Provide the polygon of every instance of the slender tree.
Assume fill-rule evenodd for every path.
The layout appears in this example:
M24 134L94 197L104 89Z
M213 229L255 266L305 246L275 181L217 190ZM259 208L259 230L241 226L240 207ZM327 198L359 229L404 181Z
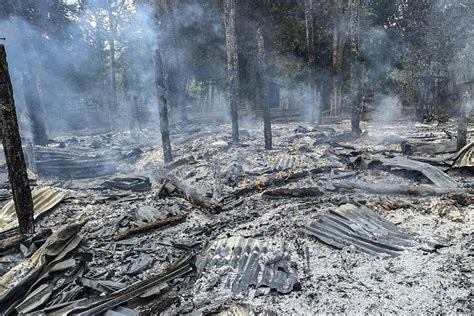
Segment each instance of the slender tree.
M32 197L28 179L25 161L22 149L21 141L16 113L12 86L10 78L4 45L0 45L0 117L2 141L9 174L9 178L12 189L14 203L19 225L20 233L25 234L30 234L34 233L34 210Z
M265 53L264 40L262 32L260 26L257 30L257 46L258 54L257 52L258 70L258 82L260 94L261 106L263 113L264 131L265 149L270 150L272 149L272 140L271 119L271 115L269 107L269 95L268 82L267 67Z
M171 162L173 160L170 139L168 111L167 91L166 74L160 51L156 48L155 55L155 62L156 74L155 79L156 83L157 95L159 103L160 129L162 138L162 145L164 158L164 162L167 163Z
M360 77L359 68L359 0L350 0L350 49L350 74L351 84L350 88L351 108L351 128L354 136L358 136L362 133L360 126L360 108L359 95L360 97L359 88Z
M23 89L25 102L31 124L31 128L33 143L37 145L46 145L48 141L45 124L44 109L41 99L40 90L38 86L38 65L35 63L39 56L36 56L36 47L33 46L34 43L30 29L23 24L25 23L17 22L25 38L22 45L25 52L30 52L25 55L25 60L26 68L22 75L23 81ZM25 18L30 24L33 18L32 15L37 8L29 2L25 3L21 0L19 0L14 8L14 13L20 15L25 9L24 5L30 10L26 10L25 14Z
M304 4L305 10L306 36L307 45L308 63L308 74L309 96L310 118L311 125L316 123L316 122L320 123L320 116L319 105L317 102L317 94L316 65L316 53L314 39L315 39L314 24L314 0L305 0Z
M237 41L235 20L236 12L235 0L224 0L224 22L226 38L227 63L230 94L230 104L232 127L232 140L234 144L238 144L239 142L238 110L240 103L239 71L239 65Z
M337 0L334 8L335 12L333 22L333 28L332 59L333 81L331 107L331 115L336 116L341 115L342 105L342 88L343 54L344 49L347 38L347 27L345 9L345 0Z

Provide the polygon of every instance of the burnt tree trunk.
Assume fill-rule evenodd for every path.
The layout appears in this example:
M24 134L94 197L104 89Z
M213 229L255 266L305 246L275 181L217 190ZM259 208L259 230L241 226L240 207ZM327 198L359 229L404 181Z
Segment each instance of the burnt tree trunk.
M257 58L258 84L260 92L261 98L261 106L263 113L264 130L265 150L272 150L272 139L271 120L271 116L269 102L269 97L268 80L266 60L265 53L264 40L263 35L260 28L258 28L257 33L257 45L258 51Z
M224 22L226 38L227 63L228 69L228 75L230 95L230 104L232 127L232 140L234 144L239 144L238 110L240 102L239 71L239 66L236 30L235 21L236 11L235 0L224 0Z
M27 55L26 62L26 71L22 74L24 94L25 103L31 124L32 139L34 144L39 145L47 145L48 141L45 125L44 109L41 101L40 90L38 86L37 68L35 62L35 50L33 46L32 34L31 30L24 26L23 23L18 23L19 27L22 31L25 37L22 47L25 51L31 52ZM22 2L24 1L17 1L14 11L20 17L24 9L23 6L27 6L29 5ZM27 21L32 20L32 18L29 12L26 17Z
M16 212L18 219L20 233L25 234L30 234L34 233L34 210L32 197L27 174L26 166L22 149L21 141L15 107L13 96L13 92L7 63L5 47L0 44L0 120L2 132L2 141L9 174L9 178L12 189L14 203Z
M164 159L164 163L170 163L172 160L172 152L170 140L169 124L168 115L168 103L166 95L167 91L166 80L166 75L160 51L157 49L155 52L155 67L156 73L155 78L157 91L157 95L159 103L160 128L162 139L162 144Z
M316 53L314 39L314 0L305 0L304 3L305 11L306 33L307 46L308 60L308 76L309 94L310 120L311 124L320 123L320 113L319 106L317 103L317 91L316 68Z
M110 62L109 66L110 78L110 100L112 112L113 111L117 110L117 98L116 75L116 60L115 37L116 39L115 32L115 19L112 6L111 0L107 0L107 11L110 27L110 32L108 40L109 46L109 52Z
M360 120L360 110L359 75L359 11L359 0L350 0L350 49L350 74L351 84L350 88L351 108L351 128L353 135L357 137L361 135Z
M342 77L343 55L344 47L347 39L347 35L343 2L342 0L338 0L336 5L337 13L334 23L333 32L332 58L333 76L333 82L330 112L331 116L340 116L342 109Z
M457 149L460 150L467 145L467 137L468 117L467 108L465 104L466 103L462 104L461 103L458 121L457 132Z
M169 8L171 35L172 44L173 48L174 61L176 76L175 80L176 88L175 90L177 95L176 99L180 113L180 117L183 122L187 122L188 118L186 103L186 87L187 79L185 78L183 66L183 57L180 51L177 26L175 12L178 1L175 0L173 5Z

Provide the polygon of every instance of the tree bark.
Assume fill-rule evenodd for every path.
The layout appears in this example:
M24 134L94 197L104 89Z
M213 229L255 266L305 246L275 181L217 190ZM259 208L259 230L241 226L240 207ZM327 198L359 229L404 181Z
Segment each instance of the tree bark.
M2 132L2 141L9 174L9 178L12 189L14 203L19 225L20 234L30 234L34 233L34 210L32 197L28 179L26 166L22 149L21 141L13 96L13 91L7 63L5 47L0 44L0 116Z
M269 107L269 99L268 78L266 60L265 52L264 41L263 35L260 28L258 28L257 33L257 45L258 51L257 60L258 68L257 66L258 76L258 84L261 96L260 101L261 99L262 104L261 105L263 112L264 133L265 147L266 150L272 150L272 140L271 119L271 115Z
M359 0L350 0L350 36L351 44L350 58L351 56L350 65L350 69L351 89L350 93L352 106L351 107L351 129L354 136L358 137L362 132L360 125L360 100L359 82L360 78L359 65L359 17Z
M316 53L314 39L315 36L314 31L314 0L305 0L304 3L305 11L306 33L307 46L308 60L308 74L309 96L310 124L315 124L316 122L320 123L320 112L319 105L317 102L317 91L316 68Z
M155 67L156 73L155 78L157 91L157 95L159 103L160 128L162 139L162 143L164 159L164 163L169 163L173 160L170 139L169 125L168 114L168 106L166 94L167 90L166 81L166 75L160 51L157 49L155 52Z
M239 66L237 41L235 21L236 10L235 5L235 0L224 0L224 22L226 38L227 63L228 69L228 75L230 95L230 104L232 127L232 140L234 144L239 144L238 110L240 103L239 71Z

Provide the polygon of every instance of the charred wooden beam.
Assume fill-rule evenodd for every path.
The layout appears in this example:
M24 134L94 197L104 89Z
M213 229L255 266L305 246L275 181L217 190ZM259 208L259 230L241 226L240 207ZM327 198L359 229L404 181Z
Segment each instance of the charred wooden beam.
M2 142L4 149L8 170L10 183L12 188L13 198L21 234L30 234L34 233L34 212L33 201L27 173L25 161L23 153L13 94L13 90L10 78L6 53L4 45L0 45L0 120L2 132Z
M139 227L133 228L122 233L116 234L113 238L113 240L118 241L126 239L134 235L147 232L155 229L169 227L180 223L186 219L187 215L185 214L179 214L181 215L171 216L171 217L149 223Z

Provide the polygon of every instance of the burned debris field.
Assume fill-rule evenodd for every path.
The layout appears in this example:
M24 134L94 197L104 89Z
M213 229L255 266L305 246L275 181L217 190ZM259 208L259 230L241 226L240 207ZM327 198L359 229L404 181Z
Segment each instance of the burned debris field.
M0 3L0 133L3 149L0 154L0 315L309 315L325 313L361 314L473 313L474 227L474 124L474 3L468 0L392 1L373 0L303 1L195 0L5 0Z

